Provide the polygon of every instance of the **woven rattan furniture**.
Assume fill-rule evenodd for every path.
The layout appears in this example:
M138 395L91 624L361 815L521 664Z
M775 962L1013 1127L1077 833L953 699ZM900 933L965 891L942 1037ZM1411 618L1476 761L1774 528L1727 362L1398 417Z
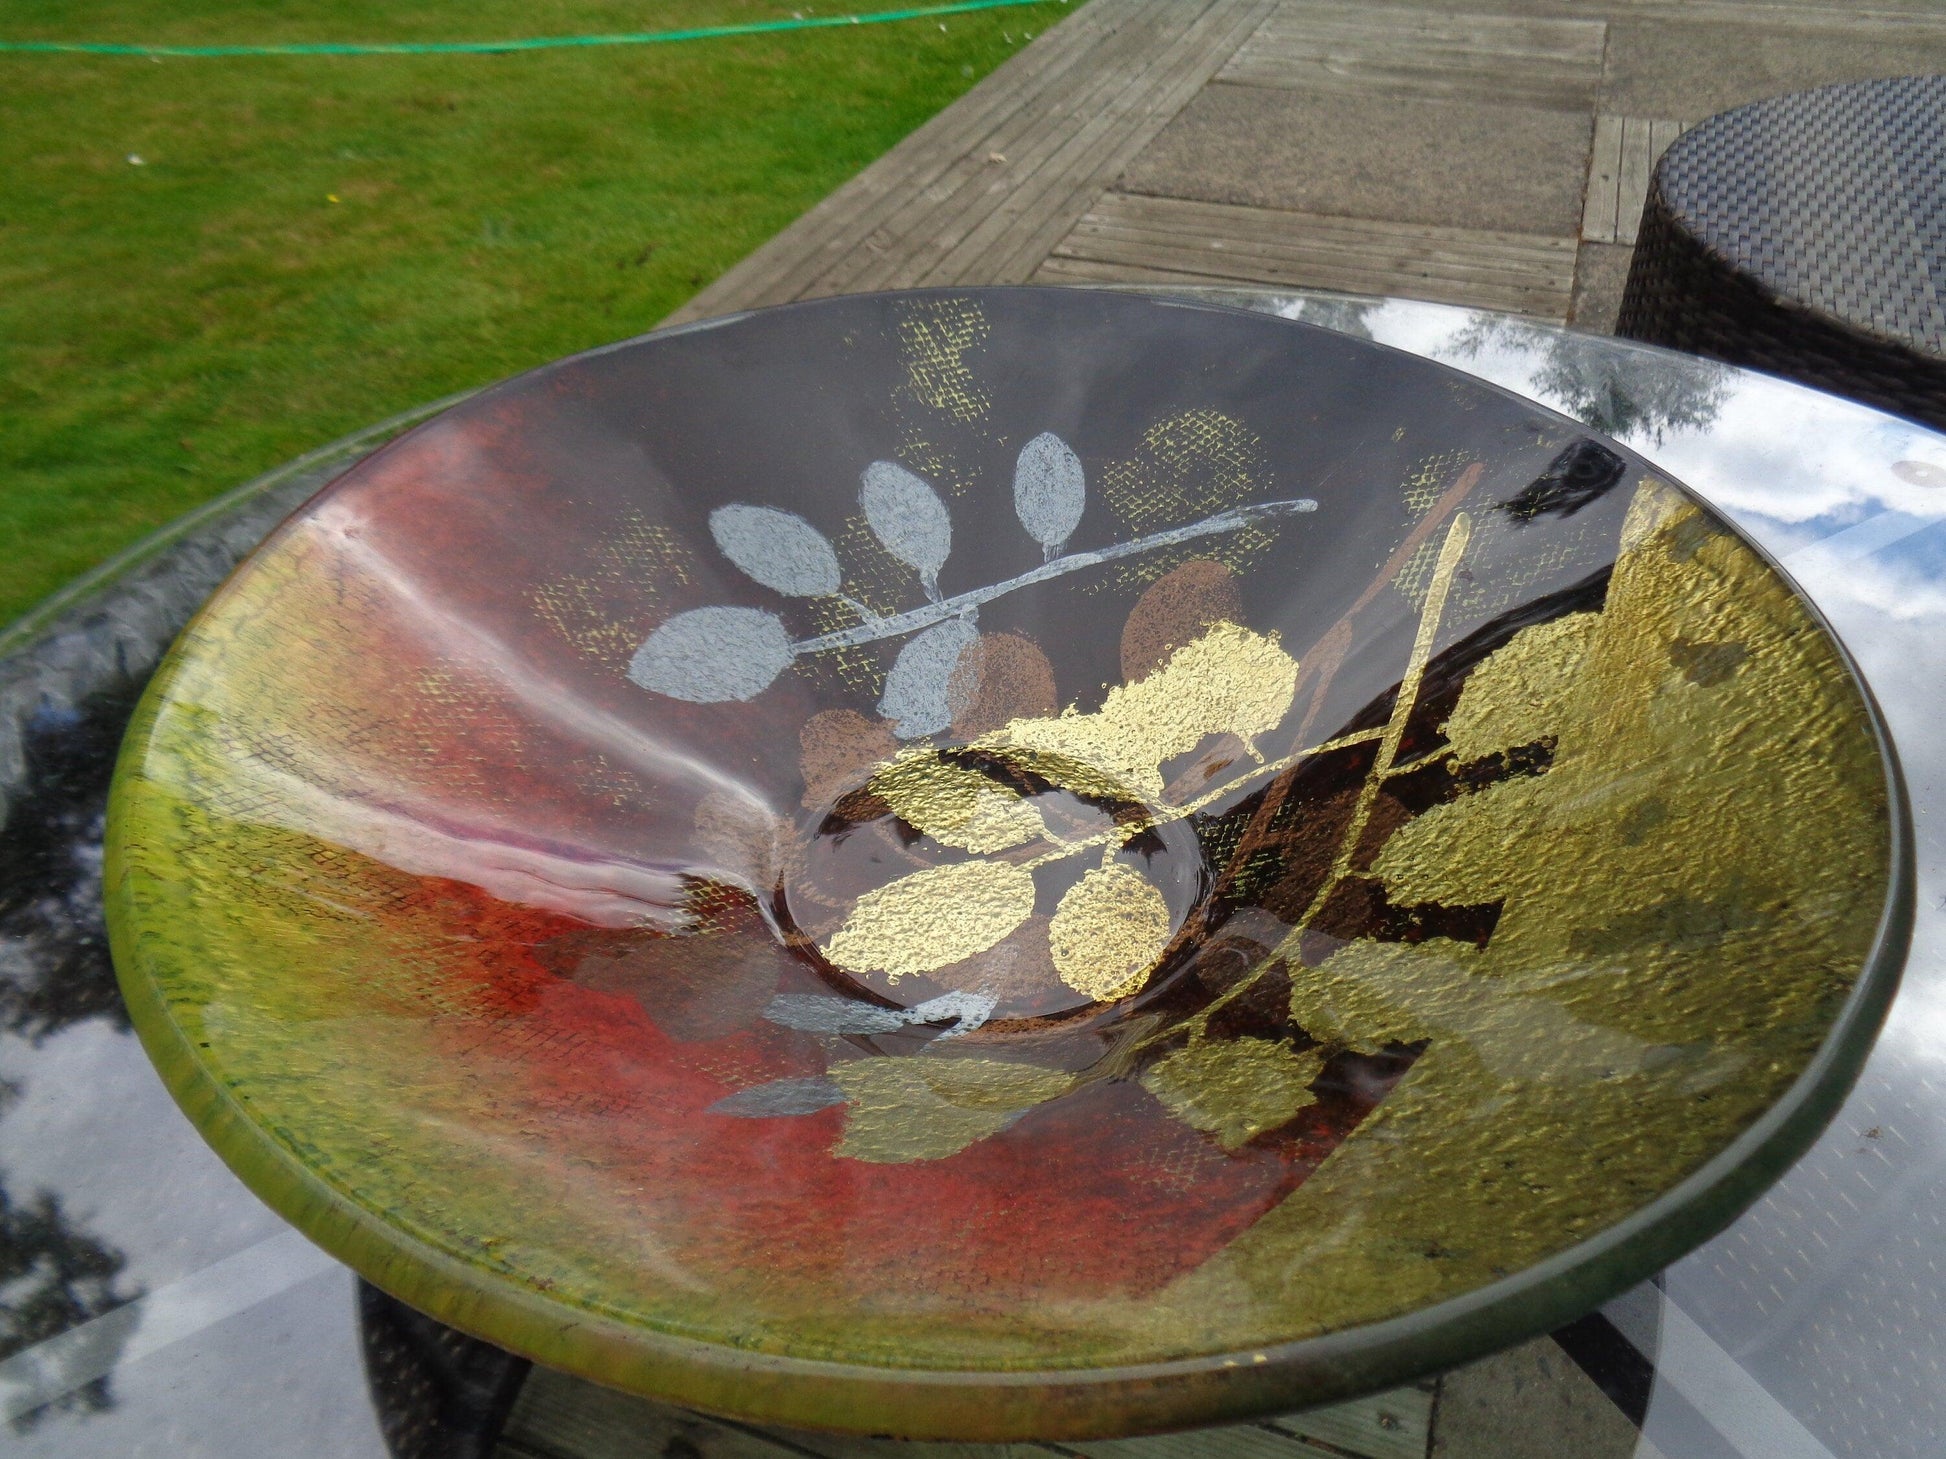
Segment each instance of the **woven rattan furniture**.
M1936 425L1946 424L1946 115L1946 76L1916 76L1838 85L1769 99L1711 117L1675 142L1654 169L1617 330L1625 336L1794 378Z

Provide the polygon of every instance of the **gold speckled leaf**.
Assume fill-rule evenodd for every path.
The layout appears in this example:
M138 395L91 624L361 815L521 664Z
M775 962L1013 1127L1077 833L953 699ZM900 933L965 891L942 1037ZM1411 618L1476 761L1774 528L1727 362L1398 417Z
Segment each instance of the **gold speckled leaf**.
M1555 735L1562 717L1563 701L1572 689L1604 618L1600 613L1575 613L1524 629L1471 673L1460 701L1443 729L1454 755L1462 761L1474 760Z
M1136 990L1160 957L1173 931L1168 906L1157 888L1132 867L1114 864L1092 869L1064 895L1050 922L1049 935L1055 966L1065 984L1099 1001L1111 1001Z
M1193 1127L1213 1135L1225 1149L1235 1149L1257 1135L1285 1124L1298 1110L1317 1101L1309 1087L1322 1070L1322 1059L1314 1050L1296 1051L1287 1043L1249 1037L1192 1044L1167 1057L1142 1076L1141 1084L1177 1117Z
M1000 1130L1020 1112L1067 1092L1074 1080L1071 1074L1030 1065L978 1058L951 1058L922 1056L865 1058L834 1067L830 1076L848 1098L847 1122L836 1155L873 1163L898 1163L945 1158Z
M906 752L872 776L871 789L903 819L942 844L977 853L995 852L1046 836L1046 828L1039 811L1015 791L974 769L948 762L930 749Z
M905 975L928 973L983 951L999 942L1033 913L1035 890L1031 872L1002 862L970 861L924 870L863 894L824 951L833 963L855 973L881 972L894 981Z
M1109 792L1126 799L1158 801L1163 791L1162 764L1197 747L1208 735L1234 734L1247 744L1278 726L1290 709L1298 671L1297 661L1283 650L1275 638L1223 621L1195 641L1176 649L1165 664L1142 680L1110 689L1100 711L1012 722L1006 729L975 742L1034 768L1037 758L1058 757L1098 772ZM1095 785L1072 785L1072 777L1062 783L1097 794Z
M1828 1024L1818 1014L1848 991L1883 898L1883 778L1843 664L1781 579L1674 490L1649 479L1635 495L1602 611L1528 627L1472 673L1447 730L1463 757L1552 736L1556 746L1545 773L1506 779L1428 810L1397 829L1372 865L1394 903L1502 904L1488 945L1348 943L1317 968L1292 967L1294 1017L1314 1036L1368 1051L1393 1038L1427 1046L1383 1103L1291 1196L1162 1300L1184 1313L1306 1273L1302 1303L1324 1325L1431 1302L1541 1259L1639 1208L1761 1113L1810 1057ZM1725 967L1762 969L1760 980L1723 976Z

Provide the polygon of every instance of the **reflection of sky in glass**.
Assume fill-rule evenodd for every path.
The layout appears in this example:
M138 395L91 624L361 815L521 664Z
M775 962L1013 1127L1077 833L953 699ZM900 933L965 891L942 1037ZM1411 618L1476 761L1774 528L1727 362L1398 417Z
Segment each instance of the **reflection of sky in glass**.
M1781 555L1889 509L1946 520L1946 485L1919 484L1891 471L1892 462L1911 461L1938 468L1946 483L1946 438L1859 406L1745 372L1730 372L1721 404L1708 426L1667 428L1659 438L1646 427L1625 431L1621 438L1731 514L1770 550ZM1464 350L1458 341L1478 315L1457 308L1393 300L1364 315L1364 323L1381 343L1446 361L1556 409L1572 412L1569 402L1539 382L1551 330L1514 322Z
M1922 805L1946 801L1946 737L1940 731L1946 668L1946 437L1873 410L1749 372L1730 371L1708 425L1625 430L1621 439L1708 499L1780 560L1825 614L1857 659L1892 729L1914 799ZM1480 331L1478 314L1453 307L1392 300L1363 313L1362 322L1378 342L1443 361L1571 415L1571 403L1542 384L1553 330L1512 321ZM1917 819L1921 909L1905 986L1882 1037L1885 1047L1946 1066L1946 820L1922 814ZM1282 311L1301 318L1302 305Z
M1933 524L1906 538L1880 550L1877 556L1878 564L1892 573L1905 573L1936 580L1946 580L1946 521L1935 520Z
M1946 814L1946 448L1946 438L1870 409L1746 372L1730 371L1707 424L1624 428L1619 437L1715 505L1783 563L1854 654L1893 735L1915 810L1918 912L1901 990L1854 1095L1804 1161L1729 1232L1664 1273L1663 1288L1678 1310L1702 1323L1716 1352L1737 1354L1729 1370L1782 1423L1820 1449L1798 1420L1835 1439L1839 1412L1803 1374L1821 1367L1872 1393L1864 1407L1891 1416L1864 1440L1876 1453L1907 1455L1911 1432L1936 1432L1941 1412L1935 1384L1904 1374L1935 1371L1946 1342L1946 1317L1932 1297L1938 1216L1922 1189L1946 1163L1946 1109L1925 1092L1946 1075ZM1561 379L1559 335L1519 323L1483 327L1465 310L1392 301L1362 317L1376 340L1452 364L1580 419L1589 417L1545 383ZM1754 1434L1737 1396L1691 1395L1725 1434ZM1812 1247L1833 1213L1871 1239L1837 1247ZM1785 1284L1791 1299L1755 1300L1736 1275L1741 1270ZM1615 374L1654 382L1653 364L1638 355ZM1901 1308L1890 1350L1881 1309L1887 1299ZM1774 1446L1743 1444L1744 1453L1776 1452ZM1867 1144L1881 1164L1866 1169Z

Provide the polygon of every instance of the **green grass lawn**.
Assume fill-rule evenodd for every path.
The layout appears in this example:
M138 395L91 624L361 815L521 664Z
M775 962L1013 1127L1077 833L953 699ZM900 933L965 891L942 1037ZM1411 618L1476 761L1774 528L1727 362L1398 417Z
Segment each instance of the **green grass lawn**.
M0 54L0 626L75 575L194 505L298 453L416 403L493 380L566 353L642 332L1068 11L1050 3L909 22L650 46L447 57L168 59ZM899 0L806 6L802 0L498 0L414 8L352 0L14 0L0 8L0 38L185 44L457 40L638 31L897 7Z

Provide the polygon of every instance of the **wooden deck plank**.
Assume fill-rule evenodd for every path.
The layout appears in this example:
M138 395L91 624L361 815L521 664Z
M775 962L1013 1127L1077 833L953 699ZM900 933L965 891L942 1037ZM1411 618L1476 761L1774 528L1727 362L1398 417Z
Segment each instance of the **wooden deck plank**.
M494 1453L494 1459L650 1459L667 1454L687 1453L702 1459L802 1459L802 1451L731 1425L608 1389L537 1365L522 1385Z
M800 297L822 274L930 191L949 189L968 174L989 166L988 155L1004 147L1004 136L1033 96L1077 84L1089 71L1099 47L1132 22L1174 0L1092 0L1043 33L969 91L716 280L663 322L671 324Z
M1214 262L1189 250L1126 248L1115 257L1085 261L1094 267L1078 268L1056 267L1054 260L1036 274L1044 281L1162 282L1204 285L1248 284L1295 290L1316 289L1353 294L1390 295L1517 313L1556 322L1564 320L1568 296L1557 286L1540 288L1501 284L1407 259L1302 253L1288 260L1231 259Z
M1217 0L1184 32L1164 64L1148 75L1145 87L1129 89L1112 108L1064 148L1058 165L1045 170L1033 189L1023 188L1003 201L922 280L936 285L982 281L1024 281L1110 184L1213 75L1227 57L1259 24L1276 0Z
M1085 75L1021 100L996 146L1004 162L913 201L897 221L897 231L882 230L868 242L868 253L820 278L811 288L817 293L908 286L918 282L1014 194L1035 192L1037 178L1082 137L1095 137L1124 113L1127 95L1141 96L1146 78L1165 65L1182 37L1214 0L1167 0L1134 16L1090 53Z
M1604 21L1451 13L1393 7L1318 5L1302 0L1285 0L1219 73L1219 80L1241 84L1369 94L1392 93L1417 98L1460 98L1573 110L1591 107L1599 86L1607 30Z
M1212 276L1206 273L1055 255L1043 261L1028 282L1040 284L1075 285L1114 284L1169 284L1201 288L1246 282L1259 282Z
M1595 119L1589 176L1584 201L1584 213L1580 235L1584 241L1613 242L1615 238L1622 160L1622 118L1609 115L1597 115Z
M1060 65L1024 77L993 77L941 114L941 120L980 104L982 129L967 127L964 141L945 131L934 143L929 167L915 168L909 176L892 169L868 168L859 191L878 194L875 207L852 206L849 217L818 255L795 270L793 298L873 286L844 276L857 272L873 255L896 254L905 238L921 234L951 211L955 199L980 199L1008 187L1008 177L1028 162L1035 130L1050 107L1083 105L1100 93L1105 78L1153 48L1155 26L1168 18L1173 0L1113 0ZM1091 16L1096 8L1091 3L1075 19Z
M1060 1459L1060 1451L1037 1443L988 1444L944 1441L916 1441L848 1436L800 1430L758 1428L753 1431L789 1443L800 1459L807 1455L823 1459ZM653 1459L668 1459L659 1450Z
M537 1365L522 1386L495 1453L495 1459L656 1459L683 1452L709 1459L995 1459L1057 1459L1078 1454L1090 1459L1424 1459L1432 1394L1419 1388L1407 1388L1276 1420L1137 1439L1036 1444L915 1443L809 1432L720 1420L607 1388Z
M1617 198L1615 242L1634 243L1642 207L1646 197L1655 159L1652 149L1651 126L1646 118L1623 117L1623 128L1621 166Z
M1581 231L1583 242L1634 244L1654 164L1666 149L1689 125L1672 119L1603 115L1596 116L1593 150Z
M1536 259L1511 257L1496 248L1447 249L1371 230L1350 235L1316 232L1300 227L1274 245L1236 243L1229 240L1194 239L1155 230L1104 228L1078 232L1062 245L1063 255L1114 259L1248 280L1281 283L1292 281L1294 271L1313 264L1343 271L1405 270L1417 275L1467 281L1485 290L1548 293L1557 287L1555 264L1569 255Z
M1049 261L1037 276L1150 279L1158 273L1198 277L1209 282L1246 282L1370 293L1400 293L1435 301L1513 310L1552 319L1565 319L1571 301L1575 240L1313 215L1224 204L1199 203L1110 192L1102 198L1053 252L1058 259L1096 265L1082 271Z
M1127 230L1175 237L1225 251L1279 250L1297 236L1349 247L1383 238L1398 249L1458 259L1484 259L1490 255L1510 259L1515 267L1545 267L1574 253L1572 238L1457 228L1448 226L1317 214L1111 191L1083 219L1075 231L1083 235Z
M1267 1420L1264 1426L1371 1459L1427 1459L1435 1397L1433 1389L1407 1387L1373 1395L1354 1401Z

